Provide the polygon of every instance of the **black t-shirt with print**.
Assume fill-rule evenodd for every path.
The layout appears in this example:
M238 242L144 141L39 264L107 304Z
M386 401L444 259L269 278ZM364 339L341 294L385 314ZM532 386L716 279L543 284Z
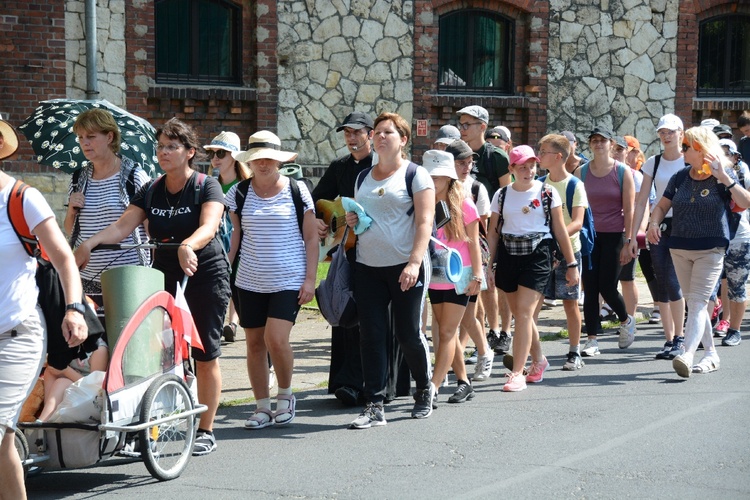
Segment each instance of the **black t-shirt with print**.
M167 198L165 181L162 177L144 185L133 197L130 203L146 211L150 236L157 241L179 243L194 233L200 223L201 204L208 202L218 202L224 204L224 196L219 182L213 177L205 176L202 189L196 190L199 173L194 172L188 180L180 194L170 194ZM198 258L198 269L192 280L200 281L204 278L213 278L219 274L228 272L228 263L226 254L218 238L216 236L202 249L195 251ZM179 264L176 248L160 248L155 251L154 268L164 272L168 280L180 280L184 274ZM145 207L147 191L152 190L150 207Z

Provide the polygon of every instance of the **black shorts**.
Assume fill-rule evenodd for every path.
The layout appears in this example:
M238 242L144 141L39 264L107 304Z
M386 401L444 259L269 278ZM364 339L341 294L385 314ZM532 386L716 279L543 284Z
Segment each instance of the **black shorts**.
M428 289L428 293L431 305L446 303L450 303L460 305L466 307L469 302L470 296L463 294L459 294L453 289L442 290Z
M635 267L636 259L633 259L627 264L622 267L618 280L619 281L634 281L635 277Z
M495 275L495 286L507 293L516 292L519 286L531 289L543 294L552 273L552 258L551 253L552 239L543 239L531 254L520 256L510 255L505 248L504 244L500 240L496 258L497 265Z
M282 319L294 323L300 308L298 296L299 290L287 290L271 293L258 293L237 288L239 301L235 306L238 312L241 328L260 328L265 326L268 318Z

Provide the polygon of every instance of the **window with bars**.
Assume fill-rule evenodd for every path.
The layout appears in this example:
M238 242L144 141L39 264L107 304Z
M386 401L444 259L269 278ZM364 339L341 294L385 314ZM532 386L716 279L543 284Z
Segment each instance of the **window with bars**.
M242 11L240 6L231 2L222 0L158 0L155 5L156 83L238 85L242 83L241 76L241 57L242 51L241 28Z
M479 10L460 10L441 16L439 20L439 71L438 92L446 94L455 93L463 93L497 95L509 95L513 93L513 45L514 21L491 11Z
M697 93L699 97L720 96L724 97L739 96L746 97L750 96L750 16L744 15L733 15L712 18L701 22L699 34L699 57L698 86Z

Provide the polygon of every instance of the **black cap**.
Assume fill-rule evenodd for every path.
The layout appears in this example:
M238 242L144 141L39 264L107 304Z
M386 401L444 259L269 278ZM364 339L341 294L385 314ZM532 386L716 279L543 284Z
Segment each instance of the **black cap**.
M712 132L721 138L722 135L729 135L729 138L732 138L733 134L732 129L729 125L724 124L720 124L720 125L714 127Z
M564 136L569 142L574 143L572 142L577 142L577 139L575 135L572 131L569 131L565 130L567 131L562 131L560 135Z
M602 126L598 126L593 129L589 135L589 140L595 135L599 135L609 140L613 139L613 132ZM627 148L627 143L626 146Z
M467 158L472 156L475 154L471 148L467 143L462 140L458 139L449 144L444 151L453 155L455 160L459 160Z
M337 133L341 131L345 128L359 129L366 128L372 129L374 127L374 123L372 119L368 114L359 112L353 112L348 115L345 119L343 124L336 129Z
M626 149L628 148L628 146L627 142L623 136L614 136L614 141L617 145L622 147Z
M495 127L491 129L488 129L485 133L485 140L493 138L496 139L500 139L506 142L509 142L509 138L503 129L499 127Z

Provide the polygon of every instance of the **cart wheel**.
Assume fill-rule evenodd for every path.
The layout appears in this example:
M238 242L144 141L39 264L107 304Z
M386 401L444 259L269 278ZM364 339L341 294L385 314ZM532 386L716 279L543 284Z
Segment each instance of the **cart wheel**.
M22 464L26 460L28 459L30 454L30 450L27 439L23 433L19 429L15 429L14 443ZM24 475L28 472L29 466L27 465L23 465Z
M174 374L167 374L159 377L151 384L143 397L140 418L141 423L173 416L173 420L139 431L141 455L148 470L154 478L163 481L179 477L191 457L195 436L195 416L180 417L180 413L194 409L194 404L186 383Z

